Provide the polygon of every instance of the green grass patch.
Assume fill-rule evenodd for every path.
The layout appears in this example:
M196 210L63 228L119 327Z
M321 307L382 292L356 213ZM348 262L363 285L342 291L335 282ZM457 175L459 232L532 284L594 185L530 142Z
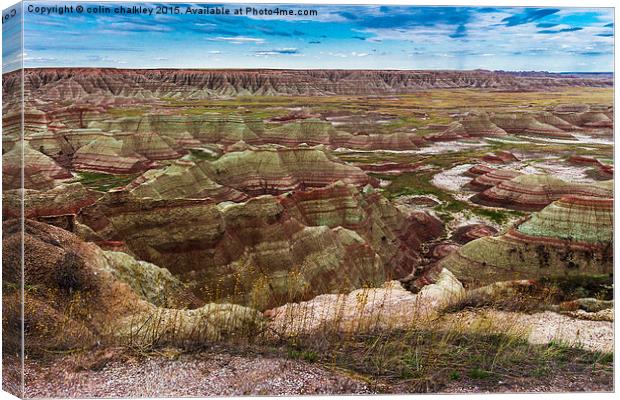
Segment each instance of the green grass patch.
M313 362L317 361L318 357L318 353L312 350L298 350L293 348L289 348L287 354L289 358L295 359L299 359L304 360L309 362Z
M469 371L468 376L473 379L487 379L491 377L492 373L483 369L475 367Z
M118 175L94 172L89 172L84 171L78 172L78 176L76 180L89 188L99 191L106 192L113 188L125 186L128 184L138 176L138 174L124 175Z
M523 216L522 212L511 210L498 210L483 208L469 202L455 199L452 195L434 186L431 181L433 176L438 171L426 171L404 174L397 177L384 176L375 174L374 176L381 179L391 180L391 183L384 192L387 197L391 199L406 195L432 195L438 198L442 203L434 209L444 222L450 222L453 218L452 214L464 211L468 211L474 214L501 225L505 224L513 218Z
M495 210L487 209L476 207L470 207L471 211L475 214L488 219L500 225L502 225L509 221L513 217L517 217L525 215L521 212L512 210Z

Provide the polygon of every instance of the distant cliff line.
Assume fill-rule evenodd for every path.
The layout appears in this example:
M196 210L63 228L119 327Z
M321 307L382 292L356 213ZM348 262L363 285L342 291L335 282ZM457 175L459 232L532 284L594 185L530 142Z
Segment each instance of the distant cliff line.
M524 91L551 90L563 87L613 87L613 74L597 73L557 73L522 71L517 72L477 70L466 71L436 70L342 70L240 69L143 69L77 68L27 68L24 72L24 87L28 96L37 96L42 99L68 99L93 96L159 98L163 97L204 98L215 96L267 95L299 95L303 96L340 95L384 95L414 93L421 90L468 88L509 91ZM22 73L18 70L3 74L3 94L8 94L16 89Z

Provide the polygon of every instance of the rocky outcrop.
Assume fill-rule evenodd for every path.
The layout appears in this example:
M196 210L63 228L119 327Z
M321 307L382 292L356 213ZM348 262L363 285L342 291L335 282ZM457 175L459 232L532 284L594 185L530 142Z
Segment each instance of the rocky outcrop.
M125 191L110 193L96 204L82 211L79 221L92 229L91 241L124 241L130 250L145 260L167 268L187 282L198 282L195 292L205 300L225 300L253 306L260 309L309 298L321 293L338 293L366 285L374 285L409 274L420 263L422 243L441 235L442 227L438 220L422 211L404 215L381 196L371 190L363 195L353 186L338 184L329 187L279 196L259 196L242 203L215 203L204 199L155 200L151 198L138 198Z
M138 135L147 134L157 134L163 138L175 148L186 148L204 143L231 145L240 141L253 144L263 144L261 137L266 128L262 120L254 117L229 114L221 114L209 112L195 115L176 115L156 113L133 117L123 117L116 119L111 119L90 125L108 132L118 130Z
M461 244L465 244L479 238L496 235L498 232L498 230L491 226L483 224L471 224L458 227L452 234L451 239L455 242Z
M557 105L553 110L553 114L557 116L571 124L582 127L589 128L613 128L613 116L607 106L599 105L571 104Z
M614 174L614 166L612 165L605 164L601 164L595 169L594 174L595 178L606 181L607 180L613 180Z
M613 164L608 164L603 162L596 158L587 156L574 155L569 157L567 161L574 165L589 165L594 168L588 171L588 175L592 177L597 180L609 180L613 179L614 173L614 168Z
M111 251L104 251L105 265L111 267L108 270L113 277L127 284L139 296L145 300L159 307L178 309L188 308L193 309L198 308L205 304L195 297L187 285L183 283L171 274L167 269L159 267L153 264L138 260L131 256L123 252Z
M440 309L463 294L463 287L448 270L443 269L436 282L426 286L416 294L404 289L398 281L388 282L379 288L369 288L359 289L347 294L324 294L306 302L288 304L265 312L270 330L279 337L298 336L320 334L359 333L370 333L380 330L388 330L409 329L430 323Z
M509 134L519 134L543 138L577 140L570 132L596 128L613 128L613 120L606 114L607 109L601 106L574 105L576 106L559 107L550 111L529 111L494 113L468 113L451 123L442 132L428 136L431 141L448 141L479 137L491 137Z
M324 188L303 192L295 192L282 198L282 204L293 217L311 226L342 227L356 231L377 252L385 264L393 266L394 270L393 276L403 276L411 272L413 266L417 266L421 260L421 250L424 244L437 238L443 233L443 227L440 221L424 211L415 211L405 212L394 206L379 193L367 187L362 194L353 186L339 182Z
M486 237L469 242L458 250L439 262L440 267L449 269L465 286L472 287L483 286L494 282L519 279L535 279L546 276L589 275L606 274L613 272L613 199L567 195L521 222L502 235L494 237Z
M460 120L460 121L467 135L471 137L486 137L501 136L506 134L506 131L501 128L492 122L488 114L486 113L470 113Z
M496 169L487 165L481 164L475 164L466 171L465 171L464 175L470 177L474 178L485 174L496 170Z
M2 156L3 174L3 184L5 189L17 189L21 188L32 189L49 189L55 186L57 181L70 178L72 177L71 173L57 163L53 159L34 149L26 143L17 142L11 150ZM23 173L23 183L22 180L22 171Z
M35 219L42 217L73 216L77 215L82 208L93 204L101 197L101 193L88 189L79 183L65 183L48 190L21 189L7 190L3 191L3 217L19 218L21 214L21 206L23 200L23 214L26 218Z
M485 162L499 164L506 164L519 161L519 160L513 153L506 151L495 151L497 152L485 154L482 158L481 156L481 160Z
M381 149L386 150L411 150L417 148L425 141L414 133L400 132L381 134L369 134L359 133L353 134L335 129L330 122L316 119L307 119L297 122L283 125L277 128L266 131L260 136L265 143L275 143L287 146L295 146L304 143L311 145L324 145L334 148L343 148L373 150Z
M553 126L561 130L570 132L580 129L576 126L566 120L555 114L551 112L545 111L541 112L535 112L531 115L538 121L544 124Z
M182 160L177 160L168 167L150 170L141 175L128 185L126 189L136 196L157 199L193 198L204 199L210 199L215 202L230 201L239 202L249 198L246 194L231 187L224 186L214 181L210 176L211 169L209 162L194 162Z
M491 119L495 124L504 130L509 133L522 134L555 138L573 139L572 135L555 126L548 123L542 122L536 119L536 115L525 112L518 113L495 114Z
M523 174L508 180L502 180L495 185L473 196L471 200L476 203L484 205L508 208L519 210L530 211L540 210L552 202L570 194L606 198L613 196L613 190L610 181L601 182L596 184L588 184L568 182L549 175ZM490 174L486 174L475 179L481 187L480 179Z
M30 356L44 352L89 348L98 344L135 346L143 348L156 345L190 345L260 332L261 316L252 309L230 304L208 304L189 310L192 297L187 288L164 271L152 265L139 262L126 255L120 256L102 251L97 245L84 242L69 232L49 225L25 220L23 237L19 220L10 220L3 223L3 327L6 333L19 326L20 310L18 298L22 269L20 260L22 237L24 248L23 270L26 286L33 289L24 293L25 351ZM173 305L180 308L163 308Z

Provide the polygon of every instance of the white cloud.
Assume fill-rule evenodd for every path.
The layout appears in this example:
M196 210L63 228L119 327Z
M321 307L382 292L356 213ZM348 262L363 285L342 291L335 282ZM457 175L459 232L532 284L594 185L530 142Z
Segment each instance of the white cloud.
M219 41L226 42L234 44L241 44L250 43L261 44L265 43L265 39L261 38L248 37L242 36L238 36L234 37L220 37L210 38L206 40L215 41Z

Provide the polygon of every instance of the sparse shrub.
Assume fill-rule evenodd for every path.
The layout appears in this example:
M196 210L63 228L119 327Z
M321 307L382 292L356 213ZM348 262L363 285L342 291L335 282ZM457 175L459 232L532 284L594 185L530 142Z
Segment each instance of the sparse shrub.
M92 285L88 275L85 270L86 266L83 260L74 252L67 252L54 268L54 280L61 292L67 294L79 291L85 291L91 289Z
M490 372L477 367L472 369L471 369L468 374L470 378L475 379L487 379L491 376Z

